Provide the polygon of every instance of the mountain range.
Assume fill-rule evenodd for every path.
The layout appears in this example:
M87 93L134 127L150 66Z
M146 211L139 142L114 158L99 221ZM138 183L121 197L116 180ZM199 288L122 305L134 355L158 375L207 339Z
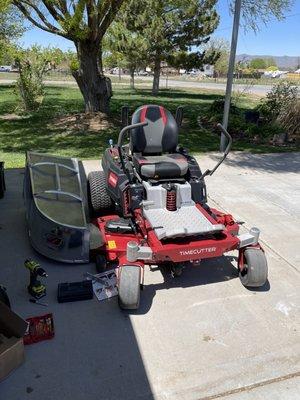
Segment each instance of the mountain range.
M300 55L298 56L283 56L261 55L254 55L244 54L240 54L236 56L237 61L244 61L248 60L250 61L255 58L261 58L265 59L270 58L274 59L275 62L279 69L288 70L293 70L299 68L300 68Z

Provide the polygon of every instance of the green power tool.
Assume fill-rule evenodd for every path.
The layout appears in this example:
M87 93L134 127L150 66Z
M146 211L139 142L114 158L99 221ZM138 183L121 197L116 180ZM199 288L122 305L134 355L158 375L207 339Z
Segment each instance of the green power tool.
M24 265L30 272L30 282L27 288L30 295L34 297L36 299L40 299L40 298L45 296L46 294L46 286L43 284L38 280L38 276L42 277L46 277L48 276L46 272L36 261L32 260L25 260Z

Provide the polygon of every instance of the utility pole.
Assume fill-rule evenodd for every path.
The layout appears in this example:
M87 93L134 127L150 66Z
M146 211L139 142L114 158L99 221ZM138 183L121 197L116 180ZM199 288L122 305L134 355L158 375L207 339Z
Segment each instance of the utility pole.
M231 46L227 79L225 99L224 107L223 120L223 127L227 130L231 98L233 79L235 62L236 52L238 37L240 17L241 8L241 4L242 0L235 0L235 4L234 17L232 32ZM220 151L224 151L227 144L227 140L224 134L222 132L221 136L220 147Z

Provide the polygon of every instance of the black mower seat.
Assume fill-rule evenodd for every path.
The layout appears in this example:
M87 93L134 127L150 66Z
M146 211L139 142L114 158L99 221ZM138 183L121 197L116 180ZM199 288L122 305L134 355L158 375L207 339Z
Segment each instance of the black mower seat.
M183 155L174 153L176 154L168 154L157 156L146 156L135 154L133 159L135 167L142 176L148 178L162 179L167 178L177 178L186 175L188 168L188 164L186 159Z
M146 126L132 129L131 134L131 149L135 166L140 174L145 177L158 179L162 178L176 178L184 176L187 172L188 168L188 164L186 158L182 155L175 152L178 144L178 125L172 114L162 106L154 105L145 105L138 108L134 113L132 117L132 123L147 122Z

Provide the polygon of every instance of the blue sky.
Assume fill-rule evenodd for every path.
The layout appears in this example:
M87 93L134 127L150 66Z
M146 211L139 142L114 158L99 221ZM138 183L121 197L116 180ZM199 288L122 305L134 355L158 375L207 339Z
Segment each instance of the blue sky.
M284 21L279 21L272 19L267 26L261 25L260 31L256 34L250 31L246 32L241 27L239 38L237 53L239 54L243 53L261 55L273 55L278 56L282 55L295 56L300 56L300 0L294 0L294 5L290 10L286 12L287 17ZM36 43L45 46L51 45L65 50L74 48L71 42L56 35L50 34L37 28L33 28L24 34L20 42L26 47ZM217 8L220 15L220 22L219 26L213 35L230 40L231 36L232 18L230 14L227 0L219 0Z

